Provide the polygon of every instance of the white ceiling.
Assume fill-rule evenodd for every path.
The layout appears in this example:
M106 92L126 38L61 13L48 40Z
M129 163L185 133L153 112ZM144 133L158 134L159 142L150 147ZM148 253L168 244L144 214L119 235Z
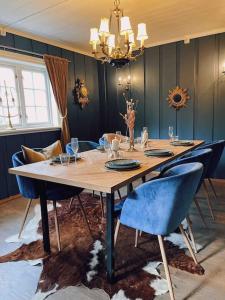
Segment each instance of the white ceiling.
M0 25L6 26L6 29L10 32L16 32L26 36L36 36L38 40L43 40L56 45L62 45L67 48L90 54L91 51L89 43L89 31L90 27L98 27L101 16L108 16L111 8L113 8L113 0L41 0L37 1L27 0L0 0ZM225 0L125 0L121 0L121 7L124 8L125 15L130 16L133 28L136 30L137 24L141 22L147 23L149 38L145 46L155 45L184 39L190 37L196 37L225 31Z

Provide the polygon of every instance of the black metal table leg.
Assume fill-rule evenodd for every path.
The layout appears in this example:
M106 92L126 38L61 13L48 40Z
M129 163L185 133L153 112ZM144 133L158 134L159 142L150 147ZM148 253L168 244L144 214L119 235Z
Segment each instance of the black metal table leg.
M51 252L50 245L49 231L48 216L47 205L46 188L45 189L46 184L44 181L40 181L39 184L40 199L41 213L42 228L43 236L43 243L44 251L48 253L50 253Z
M133 185L134 184L131 183L127 184L127 195L133 191Z
M115 262L114 249L114 193L110 194L106 194L106 205L107 209L106 216L107 220L106 237L107 259L106 257L107 273L107 280L112 283L113 283L115 279L114 260Z

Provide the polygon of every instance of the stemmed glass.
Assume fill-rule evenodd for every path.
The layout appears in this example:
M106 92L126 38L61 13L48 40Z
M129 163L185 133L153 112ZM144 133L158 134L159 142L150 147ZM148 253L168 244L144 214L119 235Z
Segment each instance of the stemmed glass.
M109 152L111 148L111 147L110 143L106 137L104 139L104 145L105 153L106 151L108 158L109 156Z
M79 143L78 138L71 138L71 147L73 151L75 159L75 161L76 163L77 153L79 149Z
M169 136L172 141L173 135L173 126L169 126L168 133Z
M122 139L121 138L122 134L121 136L121 131L116 131L116 138L119 142L120 144L121 142Z

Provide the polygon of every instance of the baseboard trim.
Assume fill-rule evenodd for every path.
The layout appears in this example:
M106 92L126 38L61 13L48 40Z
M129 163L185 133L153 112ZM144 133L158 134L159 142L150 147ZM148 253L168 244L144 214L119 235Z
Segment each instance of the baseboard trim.
M0 199L0 205L4 204L13 200L20 198L22 196L19 194L17 194L3 199Z

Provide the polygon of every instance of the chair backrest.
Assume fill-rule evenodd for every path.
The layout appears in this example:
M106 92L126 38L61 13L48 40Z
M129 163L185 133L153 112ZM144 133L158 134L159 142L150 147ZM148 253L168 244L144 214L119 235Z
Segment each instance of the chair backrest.
M99 145L98 143L91 141L79 141L79 148L78 152L83 152L92 150L97 148ZM74 153L71 147L71 143L68 143L66 146L66 152L71 155L75 154Z
M201 179L199 183L198 189L199 189L203 181L206 176L208 168L211 158L212 154L212 150L210 149L198 149L187 153L187 154L183 156L177 160L169 164L162 170L161 174L163 175L165 171L166 171L171 168L182 164L197 162L202 163L204 167Z
M26 177L16 175L16 177L20 193L23 197L28 198L35 199L39 197L38 186L38 181L34 179ZM24 152L20 151L18 152L17 152L12 155L12 159L13 167L17 167L22 166L26 163L24 159L23 153ZM39 151L43 150L40 148L34 148L34 150Z
M166 235L174 231L181 223L187 215L197 189L203 170L203 165L200 163L188 163L190 164L185 164L174 167L165 171L162 178L150 181L139 186L133 193L129 194L123 205L120 220L122 224L138 229L151 234L162 235Z
M219 163L225 146L225 140L222 140L214 142L210 143L207 143L207 144L200 147L200 149L205 149L209 148L212 149L212 154L210 162L208 167L206 176L207 178L211 178L213 177Z

